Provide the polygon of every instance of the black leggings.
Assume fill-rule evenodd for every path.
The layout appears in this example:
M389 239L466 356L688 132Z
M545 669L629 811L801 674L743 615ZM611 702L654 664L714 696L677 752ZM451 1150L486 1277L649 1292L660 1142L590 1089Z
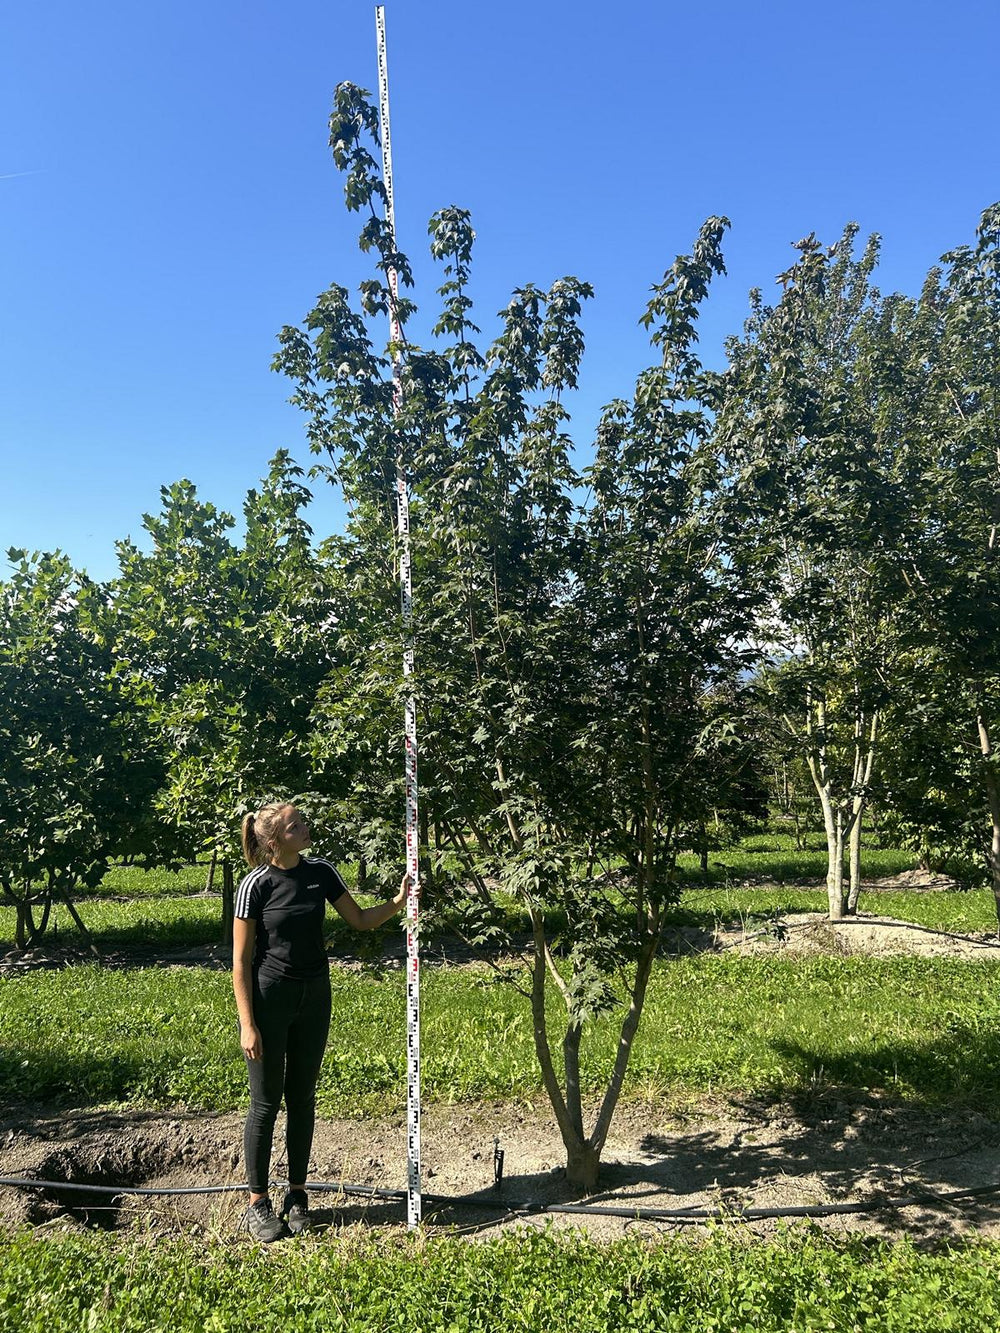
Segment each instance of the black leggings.
M267 1193L274 1126L283 1094L285 1102L288 1181L295 1185L305 1183L313 1134L315 1111L315 1091L330 1026L331 1002L329 975L325 971L320 977L303 981L286 978L253 977L253 1018L261 1037L262 1055L256 1060L247 1062L251 1101L244 1132L244 1151L250 1191L259 1194Z

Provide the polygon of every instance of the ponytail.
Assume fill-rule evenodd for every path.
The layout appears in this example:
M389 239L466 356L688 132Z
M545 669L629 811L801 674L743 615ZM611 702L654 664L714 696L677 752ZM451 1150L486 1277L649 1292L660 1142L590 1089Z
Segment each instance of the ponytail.
M263 864L273 849L275 837L281 818L282 812L289 808L289 802L279 801L266 805L256 812L246 813L241 824L241 839L244 857L250 868Z
M259 845L255 829L255 813L247 813L242 820L241 829L241 840L244 858L249 867L253 867L259 864Z

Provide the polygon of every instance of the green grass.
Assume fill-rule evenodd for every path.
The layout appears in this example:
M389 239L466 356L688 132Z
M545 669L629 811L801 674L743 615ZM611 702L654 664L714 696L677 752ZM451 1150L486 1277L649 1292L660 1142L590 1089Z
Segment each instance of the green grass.
M8 1239L0 1274L0 1327L26 1333L236 1333L292 1329L346 1333L603 1333L631 1329L661 1333L840 1333L979 1333L1000 1326L1000 1248L995 1241L974 1241L923 1252L907 1241L824 1238L814 1232L787 1232L766 1243L747 1242L740 1233L716 1233L700 1244L673 1237L655 1244L632 1238L601 1246L580 1234L522 1229L473 1246L456 1238L393 1237L378 1233L350 1239L322 1238L263 1249L186 1240L148 1242L106 1235L36 1237L21 1231Z
M221 900L216 897L144 897L131 901L96 899L81 902L77 908L100 950L109 953L121 948L180 949L215 943L221 939ZM763 919L792 913L826 911L826 891L776 887L742 889L714 887L684 890L679 906L670 912L670 923L679 926L697 926L712 930L717 925L745 924L751 929ZM997 924L995 902L989 890L949 893L880 892L862 895L861 911L898 918L930 929L961 933L996 932ZM82 939L64 906L56 905L45 944L81 946ZM327 922L328 935L332 941L357 948L364 942L352 937L338 916L330 912ZM0 906L0 952L13 947L15 909ZM509 914L512 926L522 925L519 909L512 902Z
M672 924L711 928L718 924L738 924L745 921L751 929L755 918L806 912L827 912L826 889L809 890L784 887L735 889L714 887L702 889L690 888L683 891L679 906L670 912ZM997 932L997 917L995 901L989 889L949 892L875 891L861 894L859 906L862 913L891 917L935 930L968 934Z
M150 895L128 900L105 898L83 899L76 903L77 910L100 952L108 953L122 948L179 949L217 943L221 940L221 897L217 895L171 897ZM42 947L68 945L78 948L84 944L83 938L64 905L58 903L53 906L47 933L43 938ZM13 948L16 916L14 908L0 906L0 952ZM326 923L328 937L335 940L345 937L349 930L338 915L329 912ZM359 900L365 903L377 901L362 894Z
M208 864L197 864L183 867L173 871L161 868L145 869L137 865L111 867L99 885L92 889L79 891L81 897L153 897L200 893L204 890L208 877ZM221 887L221 869L217 869L214 884L216 892Z
M137 865L111 867L99 885L92 889L78 890L78 896L85 898L121 897L126 898L174 897L179 895L203 893L207 882L209 867L205 862L171 871L161 868L145 869ZM347 884L352 887L356 882L357 866L344 865L339 868ZM217 867L213 882L213 891L217 894L221 892L222 874L221 867ZM242 862L233 869L237 884L248 869Z
M749 913L774 912L787 902L789 910L822 910L825 903L822 887L826 872L825 843L821 834L806 834L807 851L796 851L791 835L775 832L745 838L740 846L712 854L707 874L701 871L697 856L685 854L679 858L678 877L685 893L682 908L674 917L678 924L712 924L716 920L738 920ZM81 914L100 948L109 950L134 945L181 947L212 943L218 938L218 897L202 898L208 866L200 864L171 871L130 866L113 866L97 888L78 892ZM986 899L958 907L926 906L929 895L896 895L890 908L890 894L867 894L862 901L863 910L903 916L919 923L956 931L993 929L992 910L982 906ZM865 851L864 873L869 877L891 875L913 868L913 853L869 847ZM54 908L55 942L80 942L65 907ZM0 949L12 947L14 931L14 908L0 907ZM528 929L522 906L512 901L505 905L509 929ZM340 869L350 888L356 884L357 866L345 863ZM726 896L726 891L745 883L754 887L738 890L747 897ZM771 892L780 886L789 886L782 893ZM221 875L217 873L215 887L217 895ZM815 889L801 887L811 881ZM549 924L559 927L554 916Z
M142 897L132 901L105 899L82 900L75 906L100 951L111 952L120 948L137 946L166 949L192 947L219 941L221 937L221 899L213 897ZM73 945L80 948L84 940L64 905L57 904L53 907L48 930L43 939L43 946ZM15 912L12 907L0 907L0 951L14 947Z
M744 880L791 885L806 880L826 880L826 846L822 833L810 832L803 837L807 849L798 851L790 834L774 832L744 837L739 846L711 852L708 875L701 871L698 856L686 852L679 857L678 869L681 880L691 884L724 884ZM111 867L98 887L77 889L77 898L152 898L199 894L204 890L208 875L208 865L202 863L169 870L159 868L145 869L137 865ZM862 873L867 877L887 876L914 868L915 860L912 852L866 846ZM344 863L339 868L350 888L356 883L357 865ZM217 893L221 886L221 869L217 869L213 887ZM455 857L445 858L452 869L461 868ZM241 864L235 868L237 882L246 868Z
M745 881L781 884L814 881L825 883L828 862L825 843L810 837L806 851L797 851L789 838L784 848L779 834L765 838L748 838L738 846L710 853L708 873L702 872L698 856L686 852L678 858L679 879L686 884L718 884ZM866 848L863 855L862 872L864 878L880 878L914 869L916 858L912 852L896 849Z
M992 1111L1000 1094L1000 963L969 964L950 959L738 956L728 955L679 958L657 966L630 1066L625 1096L640 1097L708 1092L792 1096L830 1086L933 1104L964 1104ZM0 979L0 1085L11 1098L68 1100L79 1105L115 1102L229 1109L244 1104L244 1080L228 973L192 968L118 970L80 967ZM508 987L492 986L478 969L427 969L422 986L423 1085L427 1099L439 1102L501 1098L529 1102L541 1099L527 1004ZM319 1087L319 1105L326 1114L391 1113L404 1103L404 977L398 972L333 972L334 1021ZM607 1019L595 1023L585 1042L584 1083L591 1094L603 1088L614 1060L617 1024ZM552 1011L551 1034L560 1037L559 1015Z

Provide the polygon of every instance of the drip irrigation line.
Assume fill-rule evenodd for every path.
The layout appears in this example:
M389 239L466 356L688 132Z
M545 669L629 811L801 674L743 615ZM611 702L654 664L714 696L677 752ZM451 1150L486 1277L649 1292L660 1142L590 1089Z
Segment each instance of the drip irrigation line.
M64 1181L49 1181L32 1178L4 1177L0 1179L0 1187L50 1189L58 1191L79 1192L94 1194L156 1196L202 1195L235 1192L247 1192L246 1185L222 1185L195 1187L169 1187L110 1186Z
M752 1221L788 1218L816 1218L897 1210L923 1205L938 1206L1000 1193L1000 1183L941 1193L928 1191L893 1198L815 1205L734 1208L716 1207L659 1208L615 1206L505 1199L501 1196L479 1197L424 1194L424 1202L435 1207L463 1207L526 1215L565 1214L696 1224L708 1221ZM0 1177L0 1187L116 1195L169 1196L246 1193L246 1185L221 1185L194 1187L167 1187L107 1186L16 1177ZM408 1202L408 1190L322 1182L306 1182L309 1190L385 1201Z

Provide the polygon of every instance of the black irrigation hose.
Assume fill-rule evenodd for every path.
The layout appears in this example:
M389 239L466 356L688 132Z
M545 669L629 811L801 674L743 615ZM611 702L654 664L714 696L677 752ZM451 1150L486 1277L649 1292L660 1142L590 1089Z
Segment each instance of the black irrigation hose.
M942 1204L1000 1193L1000 1183L944 1193L932 1192L886 1199L834 1204L726 1209L721 1207L670 1209L506 1200L498 1196L484 1198L423 1194L424 1202L436 1206L459 1206L491 1209L520 1214L581 1214L687 1224L708 1221L751 1221L798 1217L813 1218L894 1210L926 1204ZM222 1185L198 1187L118 1187L0 1176L0 1187L108 1194L112 1195L169 1196L215 1194L246 1191L246 1185ZM326 1192L384 1200L406 1201L407 1191L357 1185L307 1182L307 1188L316 1192Z

